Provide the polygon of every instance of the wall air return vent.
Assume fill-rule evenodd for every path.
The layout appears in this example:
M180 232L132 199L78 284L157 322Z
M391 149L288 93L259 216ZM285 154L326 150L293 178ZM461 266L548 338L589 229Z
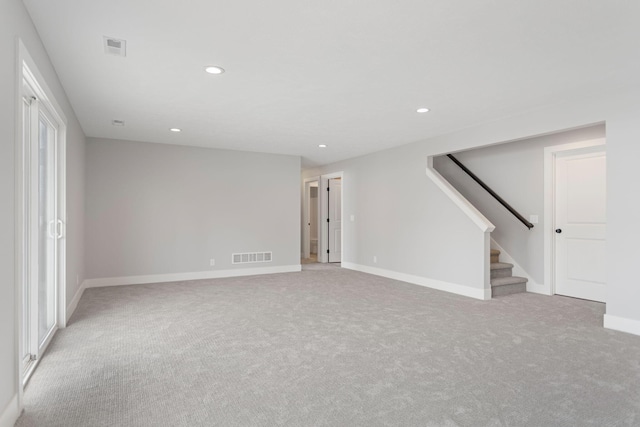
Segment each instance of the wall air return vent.
M104 49L106 54L114 55L119 56L126 57L126 40L120 39L104 36Z
M232 254L232 263L236 264L257 263L272 262L272 252L254 252L252 253L236 253Z

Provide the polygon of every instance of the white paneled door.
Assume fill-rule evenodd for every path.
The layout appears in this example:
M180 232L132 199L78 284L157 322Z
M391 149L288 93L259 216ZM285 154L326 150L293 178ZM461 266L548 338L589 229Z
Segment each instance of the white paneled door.
M341 262L342 230L342 201L341 184L342 182L340 178L329 179L328 190L329 191L328 198L328 254L329 262Z
M557 294L597 301L605 302L606 289L606 154L602 146L575 152L560 153L556 156L555 169L555 288Z

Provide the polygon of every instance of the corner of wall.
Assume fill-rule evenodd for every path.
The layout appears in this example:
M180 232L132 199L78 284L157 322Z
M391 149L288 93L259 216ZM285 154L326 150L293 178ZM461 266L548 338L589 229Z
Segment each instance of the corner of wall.
M0 427L13 427L20 415L20 411L17 394L16 393L9 403L0 414Z
M86 288L86 281L83 281L78 288L73 298L67 306L66 313L66 320L65 327L69 321L71 317L75 311L82 296Z

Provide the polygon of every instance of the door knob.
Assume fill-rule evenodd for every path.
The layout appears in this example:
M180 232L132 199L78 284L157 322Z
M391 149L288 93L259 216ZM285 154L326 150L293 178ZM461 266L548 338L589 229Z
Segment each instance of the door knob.
M559 234L562 233L562 229L559 228L554 231Z

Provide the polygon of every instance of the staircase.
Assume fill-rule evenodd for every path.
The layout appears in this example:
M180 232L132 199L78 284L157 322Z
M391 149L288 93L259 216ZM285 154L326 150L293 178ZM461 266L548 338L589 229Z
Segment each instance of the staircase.
M512 275L513 264L499 262L500 250L491 249L490 280L492 291L492 297L502 296L517 293L526 292L526 288L527 278L516 277Z

